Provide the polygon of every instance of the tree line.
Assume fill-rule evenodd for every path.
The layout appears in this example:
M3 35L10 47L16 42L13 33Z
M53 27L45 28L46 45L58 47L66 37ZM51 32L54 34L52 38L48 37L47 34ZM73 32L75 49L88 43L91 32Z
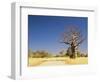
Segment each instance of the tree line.
M62 51L57 54L54 55L45 51L36 51L34 52L29 50L28 53L28 57L35 58L43 58L48 57L46 58L57 57L70 57L71 53L69 49L67 49L67 51L62 50ZM82 54L79 50L76 55L78 56L76 57L88 57L88 54L83 53Z

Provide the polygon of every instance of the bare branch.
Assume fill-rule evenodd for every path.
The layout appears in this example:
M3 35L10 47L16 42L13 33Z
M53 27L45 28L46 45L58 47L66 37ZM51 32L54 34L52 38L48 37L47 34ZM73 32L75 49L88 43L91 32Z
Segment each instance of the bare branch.
M66 42L61 42L59 43L64 43L70 45L70 43Z
M72 42L74 46L77 46L81 44L85 39L83 39L82 33L79 28L79 27L75 25L76 26L72 25L70 26L69 26L66 28L64 33L63 34L61 43L65 43L66 44L71 45Z
M85 39L85 38L81 40L77 43L76 47L77 46L79 46Z

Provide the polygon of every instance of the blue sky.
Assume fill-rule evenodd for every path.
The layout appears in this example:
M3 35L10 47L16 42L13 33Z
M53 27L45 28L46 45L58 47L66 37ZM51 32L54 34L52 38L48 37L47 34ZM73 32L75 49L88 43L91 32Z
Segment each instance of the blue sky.
M87 30L88 22L88 18L86 17L72 17L56 16L46 16L32 15L28 15L28 45L29 49L33 50L34 51L40 50L44 50L51 53L58 53L62 50L66 50L68 47L68 46L62 43L60 43L61 36L67 26L73 25L77 25L80 29L82 32L84 37L85 36L87 38L88 31ZM81 47L79 47L82 52L87 52L87 39L79 46Z

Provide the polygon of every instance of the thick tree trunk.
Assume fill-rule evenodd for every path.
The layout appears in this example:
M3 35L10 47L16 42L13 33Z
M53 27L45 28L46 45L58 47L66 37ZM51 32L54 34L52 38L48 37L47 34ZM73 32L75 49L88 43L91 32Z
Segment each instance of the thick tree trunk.
M76 58L76 51L75 53L76 49L75 51L75 46L71 46L71 50L72 54L71 53L70 58Z

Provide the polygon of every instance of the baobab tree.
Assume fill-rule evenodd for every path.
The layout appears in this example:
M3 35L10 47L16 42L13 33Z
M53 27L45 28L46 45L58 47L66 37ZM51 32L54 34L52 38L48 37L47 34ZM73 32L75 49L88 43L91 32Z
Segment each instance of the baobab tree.
M79 45L82 44L82 43L85 39L85 37L83 37L82 33L79 28L80 27L74 26L70 25L72 26L68 26L66 30L65 28L65 32L63 34L62 38L61 43L63 43L69 46L70 52L71 50L70 57L71 58L76 58L76 56L77 50Z

